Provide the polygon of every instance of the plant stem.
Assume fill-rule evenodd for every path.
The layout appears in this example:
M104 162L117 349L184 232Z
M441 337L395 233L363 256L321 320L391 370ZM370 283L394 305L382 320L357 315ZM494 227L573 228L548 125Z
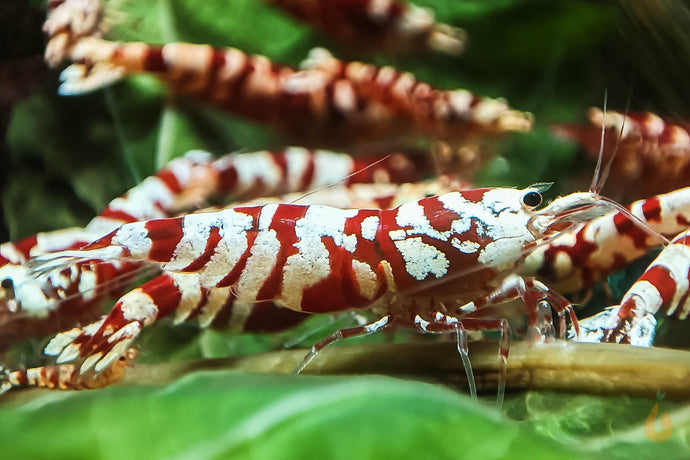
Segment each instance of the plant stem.
M640 396L653 398L657 391L666 392L671 399L690 399L690 352L657 348L642 348L610 344L590 344L557 341L547 344L529 345L526 341L512 344L508 365L507 388L513 390L554 390L581 393ZM448 342L368 345L333 347L322 352L305 370L304 374L365 374L372 373L425 379L461 386L466 384L465 373L454 345ZM200 360L153 365L137 365L127 375L124 382L140 384L159 384L171 381L186 373L203 369L231 369L248 373L290 374L304 356L306 350L286 350L245 357ZM469 352L478 388L493 392L497 385L498 371L498 354L496 342L470 342Z

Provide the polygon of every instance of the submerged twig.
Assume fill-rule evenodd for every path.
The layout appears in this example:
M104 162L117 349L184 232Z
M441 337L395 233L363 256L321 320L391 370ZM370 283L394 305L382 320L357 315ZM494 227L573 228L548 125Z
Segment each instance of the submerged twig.
M615 395L654 396L658 390L676 399L690 399L690 352L657 348L640 348L623 345L573 343L557 341L549 344L530 345L524 341L511 346L508 364L507 388L515 390L556 390L572 392ZM465 382L465 374L453 343L410 343L335 347L323 351L303 373L324 375L341 374L366 374L371 373L420 378L461 385ZM305 350L287 350L246 357L180 362L157 365L138 365L128 373L125 382L129 384L159 384L171 381L183 374L202 369L231 369L248 373L290 374L304 356ZM493 391L498 383L498 355L496 342L475 342L470 344L469 351L478 388Z

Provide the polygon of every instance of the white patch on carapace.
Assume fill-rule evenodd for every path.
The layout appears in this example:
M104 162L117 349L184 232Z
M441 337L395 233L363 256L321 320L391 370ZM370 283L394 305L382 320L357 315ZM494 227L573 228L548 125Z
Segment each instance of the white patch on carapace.
M465 90L457 90L449 92L449 101L454 113L459 114L464 114L469 112L471 103L474 97L469 91Z
M209 214L196 214L186 215L183 219L183 235L175 248L170 262L163 265L164 269L170 271L182 270L204 253L211 232L211 228L217 224L214 213Z
M201 160L207 162L213 161L207 152L195 150L185 153L184 157L179 157L174 159L168 163L165 169L172 173L179 185L182 189L186 188L192 179L192 168L193 164Z
M108 217L100 216L96 216L88 223L84 230L90 234L101 236L107 234L116 229L123 224L122 220ZM96 238L90 239L92 240Z
M114 246L121 246L128 249L134 259L146 259L152 247L152 242L148 237L148 231L146 230L144 222L133 222L135 223L126 224L120 227L110 242ZM94 250L93 254L107 251ZM104 250L109 248L103 248Z
M523 250L524 244L535 239L526 227L531 215L521 206L521 199L526 191L520 190L498 188L486 191L479 203L468 202L458 193L451 193L438 197L445 207L459 214L460 218L453 221L452 230L461 233L469 229L470 225L470 219L476 223L477 233L493 240L481 249L478 259L479 263L486 266L495 267L499 270L515 267L515 263L523 259Z
M266 151L261 151L246 155L242 154L233 156L235 166L237 173L237 184L236 189L238 194L244 193L252 188L260 181L268 192L273 192L277 190L282 181L282 170L279 165L275 162L270 152Z
M212 47L208 45L203 45L183 43L170 43L163 46L161 50L162 58L167 66L176 66L181 67L189 73L207 73L212 60L214 51Z
M471 228L471 219L474 217L479 219L484 218L487 213L486 209L481 209L479 204L467 201L462 195L456 192L452 192L436 197L443 204L444 208L456 213L460 217L452 221L451 232L460 234L465 232ZM477 229L481 232L481 227Z
M410 236L413 235L426 235L447 242L450 236L450 231L440 232L433 228L426 215L422 206L416 201L402 204L397 210L396 215L396 224L401 227L413 227L410 229L405 229L405 233Z
M268 204L263 206L259 215L258 222L258 230L263 231L268 230L271 224L279 205L277 204Z
M242 71L244 70L247 57L243 52L233 48L228 48L225 53L224 65L218 72L217 74L220 80L224 82L232 80L240 76Z
M173 159L168 165L177 163L178 162L183 166L180 168L185 170L180 172L187 176L181 176L176 173L174 173L179 183L183 185L188 182L191 176L189 169L192 164L211 164L214 160L214 156L210 153L203 150L194 149L188 151L180 158Z
M347 114L355 111L357 107L357 97L354 89L352 83L346 80L338 80L333 85L333 105L342 112Z
M385 66L380 68L376 77L376 84L382 87L390 86L391 84L398 73L393 67Z
M295 225L295 234L299 240L293 245L298 249L297 253L292 255L287 258L283 272L281 302L285 307L299 311L304 289L311 286L328 277L330 270L329 253L321 238L330 238L336 246L342 247L351 252L355 251L357 239L356 235L344 235L344 228L346 219L354 217L358 210L343 210L324 206L314 205L309 207L304 217L298 220Z
M141 321L145 325L152 323L156 318L158 313L158 309L153 298L141 289L136 289L123 296L120 300L120 306L122 313L124 319L128 321Z
M160 209L170 209L174 208L175 200L175 194L162 179L155 176L151 176L135 187L128 192L125 198L129 201L135 203L146 203L147 201L153 206L151 210L140 215L134 215L140 219L149 219L164 214ZM180 186L184 188L189 180L184 177L188 174L189 165L186 161L182 164L174 162L168 167L177 179Z
M285 175L287 182L289 191L298 191L302 186L303 178L310 162L311 153L308 150L301 147L289 147L284 150L284 154L286 159L287 171Z
M206 329L212 322L225 303L230 293L230 288L214 288L216 289L211 289L208 295L206 304L201 309L198 319L199 326Z
M358 286L359 294L369 300L373 300L374 297L379 287L378 278L369 264L353 259L352 264L353 269Z
M514 268L516 264L522 260L522 254L523 246L526 241L521 240L517 238L502 238L487 244L481 251L477 259L479 263L485 266L494 268L499 271Z
M166 217L165 213L161 209L156 203L160 203L162 206L172 207L174 200L173 194L162 180L154 176L148 178L136 187L130 190L125 196L116 198L109 203L108 208L114 211L119 211L138 219L151 219L155 218Z
M354 166L354 159L348 155L335 153L326 151L316 151L314 154L314 171L311 188L318 188L337 184L345 180L347 176L353 172Z
M472 253L476 253L480 247L480 244L472 241L468 240L463 241L455 237L451 239L451 244L457 249L461 252L470 254Z
M405 230L399 229L395 229L397 230L391 230L389 233L389 238L394 241L403 240L406 238L407 234Z
M423 242L421 237L413 237L398 241L394 241L395 246L403 258L406 270L411 276L420 281L425 279L429 274L433 274L437 279L447 274L447 270L450 264L444 253L436 248Z
M218 212L219 234L221 239L216 246L214 253L207 264L199 271L201 284L210 287L214 286L228 274L248 248L247 232L251 231L253 223L252 216L229 209Z
M245 267L240 276L235 287L237 296L241 301L250 302L255 302L259 290L272 271L281 248L281 243L275 230L269 228L274 215L277 209L278 205L274 204L263 206L259 218L258 234L250 250L250 254Z
M345 75L346 79L356 84L354 85L368 82L373 79L377 71L375 67L361 62L353 61L345 64Z
M36 244L31 250L31 254L34 255L41 253L52 252L63 250L79 242L88 242L103 235L96 235L86 232L84 229L75 227L37 234Z
M408 97L414 88L417 82L415 78L412 74L408 72L403 72L397 79L391 89L391 93L396 96L402 98Z
M361 237L370 241L374 241L377 233L380 222L379 216L369 216L362 220L361 225Z
M178 307L175 311L175 315L174 324L179 324L186 320L194 309L197 307L202 297L202 293L198 273L171 273L170 275L174 281L179 291L181 296Z

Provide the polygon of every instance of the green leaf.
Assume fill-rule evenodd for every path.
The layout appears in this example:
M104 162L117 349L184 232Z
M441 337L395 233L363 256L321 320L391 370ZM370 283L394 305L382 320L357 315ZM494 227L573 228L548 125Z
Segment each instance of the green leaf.
M463 458L508 459L518 456L533 459L562 458L583 458L554 443L527 432L522 426L504 419L494 410L442 387L381 377L274 377L218 372L200 372L183 378L167 387L122 387L55 397L51 392L21 407L0 410L0 440L6 458L163 458L167 459L242 458L300 459L307 458Z
M567 444L580 446L592 455L601 454L602 458L617 459L654 459L658 458L683 459L690 457L690 408L685 404L667 401L659 402L658 418L667 412L673 424L673 432L667 441L660 443L652 442L645 432L645 423L657 400L622 397L601 397L544 392L531 392L507 402L506 411L510 417L526 420L536 433ZM657 420L656 430L661 430Z

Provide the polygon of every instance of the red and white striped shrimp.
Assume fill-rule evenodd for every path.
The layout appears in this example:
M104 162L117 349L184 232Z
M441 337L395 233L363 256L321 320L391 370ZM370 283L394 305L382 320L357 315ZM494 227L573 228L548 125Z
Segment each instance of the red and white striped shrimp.
M343 66L347 69L367 70L367 75L337 72L322 68L299 72L261 56L248 55L234 48L223 49L185 43L173 43L157 46L140 43L120 43L87 36L73 47L70 58L77 63L67 68L62 75L61 94L74 95L92 91L134 73L150 73L167 82L174 93L196 97L223 108L282 129L290 135L299 135L301 140L314 138L320 130L327 130L329 136L320 141L347 139L351 144L353 136L376 140L412 134L430 135L456 140L472 135L531 130L531 115L511 109L502 101L478 97L465 90L441 91L416 80L408 73L400 73L391 68L378 69L359 63ZM315 52L307 62L313 62L324 53ZM400 110L403 99L408 111Z
M271 61L263 56L246 54L236 48L214 48L208 45L174 43L158 46L141 43L125 43L111 42L92 37L82 38L73 48L69 58L75 63L62 72L59 92L64 95L74 95L92 91L112 83L130 74L143 73L153 74L168 84L172 92L197 98L238 114L273 126L293 136L299 136L302 143L320 132L328 132L328 139L349 139L354 135L376 140L386 133L405 133L396 127L397 119L379 104L358 97L346 80L325 87L285 86L285 78L295 72L292 68Z
M123 223L169 216L206 204L213 196L224 196L233 199L247 198L268 194L309 190L344 181L343 188L356 183L378 183L382 185L392 182L412 180L425 170L425 155L414 160L400 154L354 158L349 155L324 151L313 151L295 147L282 150L227 155L218 159L205 152L190 152L184 157L173 160L170 164L110 204L83 229L69 229L38 234L15 243L0 244L0 279L3 283L0 292L0 348L5 348L19 340L49 334L77 324L91 322L99 316L99 306L103 298L120 294L121 287L128 282L141 265L129 262L91 260L80 262L48 277L37 279L29 274L22 263L31 256L68 249L76 249L113 230ZM370 197L389 199L390 188Z
M514 131L529 131L532 125L532 118L531 114L510 109L505 101L479 97L466 90L456 90L448 91L435 88L427 83L419 81L409 72L402 72L392 67L380 67L360 62L346 62L336 59L324 48L316 48L310 52L308 58L300 65L304 70L286 78L287 85L301 85L308 81L308 86L314 87L336 81L346 81L350 83L358 96L368 100L374 100L391 112L409 121L427 134L442 139L462 139L479 134L493 134Z
M623 296L618 306L610 307L603 312L585 320L579 338L585 341L624 343L641 346L650 346L654 336L656 322L652 316L660 312L683 320L687 319L690 312L690 239L690 230L686 230L671 241Z
M192 289L168 290L184 320L197 302L181 300L181 295L207 288L225 300L229 289L240 302L251 303L270 300L285 308L304 313L323 313L370 307L380 318L372 323L341 331L314 346L302 365L302 369L325 345L344 337L371 333L392 325L409 327L429 332L458 332L459 349L463 349L461 330L496 328L504 331L500 355L505 364L509 337L505 320L481 317L482 307L520 297L528 306L530 324L537 325L538 299L545 298L561 313L569 307L567 301L535 280L524 280L514 273L541 238L561 229L580 214L588 215L592 207L600 203L590 193L576 194L558 199L542 211L533 211L541 203L540 187L524 189L483 189L454 192L409 203L390 210L368 209L343 210L321 206L279 205L233 208L217 212L127 224L81 250L58 253L43 259L41 270L64 263L64 258L143 261L157 262L175 281L178 285L196 276ZM84 372L101 372L120 358L142 327L151 323L159 316L159 301L166 315L165 299L141 289L124 296L104 322L58 335L47 347L46 353L57 356L60 363L80 358ZM199 314L211 321L223 308L223 301L205 303Z
M557 125L553 128L558 134L574 140L585 147L590 155L596 157L600 151L601 130L605 128L604 157L609 159L616 150L616 155L611 172L611 184L618 194L627 199L638 199L684 187L690 186L690 124L686 122L670 121L650 112L633 112L626 114L613 111L607 112L605 117L599 108L591 108L588 115L592 126L585 126L569 124Z
M237 332L268 333L286 330L305 320L310 315L281 307L270 301L250 303L238 301L231 288L203 288L196 273L164 273L127 294L118 301L109 317L100 320L88 327L73 329L58 335L52 343L58 343L65 338L73 343L97 342L105 337L97 335L102 324L116 322L122 306L144 297L150 299L157 309L155 322L175 312L175 323L196 319L201 327L213 327ZM334 194L328 193L330 188L311 195L295 194L286 196L276 202L292 201L296 198L340 205L356 206L366 204L381 207L397 206L405 202L461 186L451 181L437 179L428 183L406 184L395 187L391 184L380 183L372 184L354 184L347 187L340 185ZM74 382L56 382L53 377L59 374L54 367L46 366L32 370L21 371L12 379L19 384L24 384L75 389L104 386L104 382L109 378L114 382L123 375L118 372L110 372L104 377L99 374L97 382L91 385L88 377L81 376L77 378L69 366L66 372ZM44 323L52 326L59 324L63 330L77 323L65 321L69 318L60 302L59 307ZM60 355L57 362L63 362L69 354L63 354L64 350L51 345L46 350L47 355ZM98 269L111 266L104 261L92 262L87 267ZM96 319L93 312L89 317L82 315L80 322L87 323ZM14 327L16 334L20 339L29 336ZM24 378L20 372L28 372L35 378ZM41 335L47 335L56 329L47 329ZM121 366L122 361L117 361L112 365ZM30 325L37 331L35 321ZM13 325L19 322L15 315ZM257 202L267 200L258 198Z
M435 22L434 13L430 10L397 0L265 0L270 4L282 9L292 15L311 24L327 35L349 46L356 46L365 50L380 49L387 51L422 51L431 50L453 55L459 54L464 50L466 37L462 29Z

